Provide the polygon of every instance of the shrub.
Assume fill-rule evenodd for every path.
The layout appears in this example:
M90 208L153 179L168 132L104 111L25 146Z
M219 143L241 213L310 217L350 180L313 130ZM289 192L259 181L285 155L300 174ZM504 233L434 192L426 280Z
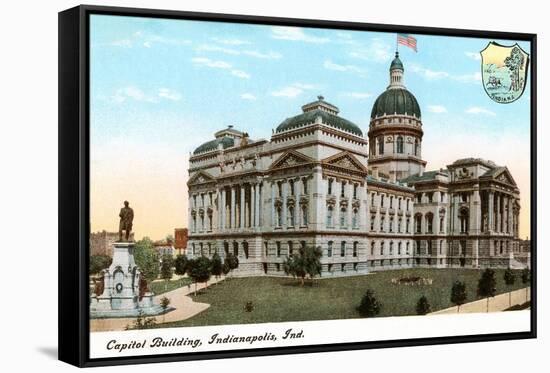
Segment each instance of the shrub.
M431 307L426 296L423 296L419 298L419 299L416 306L416 311L418 315L425 315L431 312Z
M369 289L363 297L360 304L357 309L362 317L374 317L380 313L381 305L374 295L373 291Z

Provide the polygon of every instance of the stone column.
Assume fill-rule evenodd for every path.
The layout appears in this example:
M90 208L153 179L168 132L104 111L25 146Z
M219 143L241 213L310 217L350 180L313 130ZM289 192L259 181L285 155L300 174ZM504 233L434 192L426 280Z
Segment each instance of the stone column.
M240 187L240 209L239 207L240 217L239 228L243 228L245 227L246 219L246 208L245 193L246 189L245 188L245 184L241 184Z
M496 193L495 197L497 198L497 209L495 217L496 219L495 218L497 225L495 231L496 232L500 232L500 224L501 220L500 209L500 193Z
M257 196L256 195L256 183L252 183L254 184L250 184L250 198L249 202L250 210L250 214L249 227L253 228L254 227L255 227L256 204L256 200Z
M282 218L282 225L285 229L287 226L287 192L288 192L286 179L285 181L281 183L282 193L282 212L281 210Z
M470 228L469 230L470 234L479 234L481 230L481 211L480 194L478 188L473 191L472 197L470 203Z
M348 200L346 221L346 225L350 230L352 225L351 219L353 206L352 208L353 185L351 183L347 183L346 185L347 189L347 193L345 193L347 200Z
M338 229L340 229L340 201L341 189L340 189L334 193L336 198L336 201L333 212L333 226ZM340 184L340 188L342 188L342 184ZM333 182L336 183L336 181Z
M514 221L513 217L514 203L514 199L509 197L508 200L508 211L507 215L508 219L508 228L506 231L509 235L513 236L514 234Z
M235 196L236 194L235 187L233 184L231 187L230 185L231 191L231 198L230 217L230 228L233 229L235 228L235 220L236 222L235 215L235 206L236 208L235 201Z
M326 183L322 176L322 170L320 166L315 166L313 170L313 178L309 192L310 199L309 206L310 211L309 218L309 222L314 230L320 230L326 225L326 200L323 200L326 192Z
M271 182L270 186L271 190L271 223L272 227L275 227L277 225L275 219L276 216L275 211L275 182Z
M226 228L226 191L225 186L221 188L220 200L219 205L220 205L219 209L220 219L220 230L222 230Z
M488 193L489 195L489 201L487 209L487 231L492 232L494 228L494 224L493 222L495 218L494 216L495 210L495 202L494 193L491 189Z

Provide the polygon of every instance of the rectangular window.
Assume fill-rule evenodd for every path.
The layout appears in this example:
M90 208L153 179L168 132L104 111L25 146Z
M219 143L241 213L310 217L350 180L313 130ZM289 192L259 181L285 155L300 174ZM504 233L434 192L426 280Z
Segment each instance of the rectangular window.
M371 215L370 228L371 231L374 231L375 221L375 215Z
M341 184L341 193L340 195L343 199L345 196L345 192L346 184L347 183L343 182Z
M327 255L328 257L332 257L333 246L333 242L331 241L329 241L328 244Z
M358 242L354 242L353 247L353 257L357 257L358 246Z
M384 232L385 219L383 218L381 218L380 221L380 231L383 232Z
M344 241L342 241L341 245L341 249L340 256L343 257L345 256L346 252L346 246L345 248L346 242Z
M328 182L328 194L331 195L332 195L333 180L331 179L329 179Z
M356 199L357 199L357 195L358 185L356 184L354 184L353 189L353 198Z
M281 255L281 244L278 240L276 243L276 253L277 257L280 257Z

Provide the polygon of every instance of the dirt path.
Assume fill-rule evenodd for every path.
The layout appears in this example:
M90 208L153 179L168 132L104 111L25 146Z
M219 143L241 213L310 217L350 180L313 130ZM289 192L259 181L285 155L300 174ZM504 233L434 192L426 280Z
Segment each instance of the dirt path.
M189 286L184 286L175 290L155 296L154 299L158 303L162 297L166 297L170 299L170 307L175 309L163 315L156 316L157 323L171 322L188 319L205 310L210 306L210 304L194 302L189 295L193 293L196 285L192 284ZM132 325L136 318L112 318L108 319L90 319L90 332L125 330L127 325ZM224 280L226 278L222 277L218 280L213 279L208 282L208 287L213 284ZM197 284L197 291L206 288L204 283Z

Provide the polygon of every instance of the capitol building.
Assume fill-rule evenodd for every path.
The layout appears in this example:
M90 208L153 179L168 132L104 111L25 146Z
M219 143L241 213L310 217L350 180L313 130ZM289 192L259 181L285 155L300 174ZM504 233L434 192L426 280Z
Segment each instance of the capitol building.
M257 275L284 276L283 261L300 247L313 246L322 248L322 277L354 275L382 270L417 267L451 268L520 267L518 234L520 203L519 189L508 169L491 161L473 157L459 159L441 169L426 171L427 161L422 158L423 125L420 106L415 97L404 85L404 66L397 53L389 68L389 86L376 100L372 108L368 133L364 134L359 126L341 116L338 108L321 97L301 107L301 113L288 118L278 125L269 140L251 138L247 133L230 126L215 133L213 139L197 147L189 160L188 203L189 238L186 251L189 257L218 253L222 258L229 253L237 255L240 263L234 274L244 276Z

